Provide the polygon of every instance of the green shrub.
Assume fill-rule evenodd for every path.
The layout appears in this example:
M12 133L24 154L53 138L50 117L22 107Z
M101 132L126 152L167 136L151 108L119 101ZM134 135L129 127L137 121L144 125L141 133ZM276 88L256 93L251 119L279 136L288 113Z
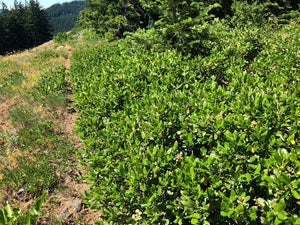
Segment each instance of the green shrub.
M56 93L63 92L65 91L66 85L67 84L66 77L65 68L63 67L59 67L52 69L43 73L40 78L36 86L35 86L39 93L45 96Z
M275 27L279 24L287 24L291 19L299 17L299 11L296 6L291 7L287 5L285 6L279 2L269 1L234 1L233 5L232 3L233 16L227 18L230 22L231 26L235 26L242 27L246 24L251 24L253 25L264 26L265 24L277 22L278 24L274 24ZM289 1L283 1L286 3ZM299 8L299 2L298 7Z
M36 56L34 58L34 60L33 60L35 64L38 64L43 62L52 58L58 58L60 55L61 54L57 51L53 49L50 49L46 50L37 52Z
M18 86L21 86L23 81L26 79L26 75L22 73L17 71L14 71L2 77L0 75L0 98L3 97L14 96L18 90ZM0 71L1 73L1 69Z
M64 43L62 42L67 41L68 37L67 33L65 32L61 32L57 33L53 38L53 41L56 43Z
M125 41L126 41L128 46L132 47L127 50L133 50L133 51L141 46L148 50L153 49L158 52L161 52L166 50L170 48L172 46L167 45L160 34L160 32L156 29L152 28L148 30L140 29L133 33L125 33L126 37Z
M87 179L93 184L90 191L86 193L86 203L94 208L102 210L104 220L118 224L296 224L300 222L299 213L300 183L299 176L300 167L299 158L299 69L299 30L296 23L277 30L264 28L264 35L257 36L260 30L254 30L247 32L253 35L248 40L244 30L236 28L221 37L225 39L213 48L210 56L187 59L174 49L161 52L136 46L134 50L122 42L92 48L74 53L71 71L74 88L75 104L80 114L76 127L86 147L81 153L88 168Z

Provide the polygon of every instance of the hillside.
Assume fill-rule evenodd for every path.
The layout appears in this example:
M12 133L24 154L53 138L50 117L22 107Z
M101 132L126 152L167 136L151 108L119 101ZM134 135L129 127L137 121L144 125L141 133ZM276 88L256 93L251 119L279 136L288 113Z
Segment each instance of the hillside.
M63 33L39 48L0 58L0 210L8 219L12 217L8 206L17 207L13 214L19 224L23 224L29 214L33 222L44 224L173 224L183 225L196 224L237 225L241 224L288 225L300 224L300 131L300 53L299 6L292 1L264 0L260 3L249 1L213 0L197 1L153 1L135 0L128 3L104 0L90 0L79 18L80 34Z
M85 1L71 1L73 2L69 2L60 4L55 4L50 7L46 9L46 11L51 21L54 30L53 31L53 35L57 34L59 32L66 32L71 30L75 25L80 11L84 9L85 5Z
M78 137L74 130L74 123L77 117L77 113L72 106L71 84L68 80L68 72L72 51L85 42L79 42L73 38L72 46L66 44L62 45L51 41L35 48L7 56L0 56L0 209L7 209L6 201L13 207L21 209L21 213L25 212L33 206L33 201L47 191L48 193L42 207L43 215L38 224L92 224L99 219L99 212L95 213L83 205L83 192L88 189L89 185L78 179L79 174L84 173L84 169L76 168L77 164L80 159L76 152L83 148ZM25 224L20 215L18 218L19 224ZM0 224L4 223L0 216Z

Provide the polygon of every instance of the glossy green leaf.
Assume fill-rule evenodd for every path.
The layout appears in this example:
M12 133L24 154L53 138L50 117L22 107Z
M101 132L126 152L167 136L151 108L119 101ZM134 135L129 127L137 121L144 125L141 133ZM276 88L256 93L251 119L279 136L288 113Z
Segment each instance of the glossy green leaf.
M198 219L193 218L192 220L191 218L191 224L198 224Z
M287 220L288 217L284 214L279 213L278 216L279 220L283 221Z
M296 190L292 190L292 194L294 197L295 198L298 200L300 199L300 195Z
M286 207L286 205L284 199L280 199L279 201L274 208L275 211L279 212L283 212Z
M244 208L242 204L239 204L235 209L236 212L241 213L244 211Z
M7 219L5 213L3 209L0 209L0 225L6 225L7 223Z

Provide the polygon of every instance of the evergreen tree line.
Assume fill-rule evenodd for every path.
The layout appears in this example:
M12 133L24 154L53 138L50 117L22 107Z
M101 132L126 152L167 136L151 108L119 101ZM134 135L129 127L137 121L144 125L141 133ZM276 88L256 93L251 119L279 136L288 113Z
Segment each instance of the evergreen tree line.
M0 54L4 54L10 52L30 48L41 44L51 39L52 37L51 33L52 29L50 24L48 18L46 11L42 9L38 1L32 0L24 5L16 1L15 1L13 9L9 9L3 2L0 17Z
M106 0L87 0L85 9L80 14L79 24L84 27L93 28L99 33L112 32L117 36L122 37L123 33L127 31L134 31L138 28L149 28L154 25L158 25L158 21L170 24L182 21L189 18L194 19L200 16L200 15L205 8L216 3L219 4L211 8L212 13L219 17L223 18L227 15L232 15L231 5L233 0L209 0L201 1L189 0L187 1L171 0L114 0L110 1Z
M94 29L98 34L107 36L109 38L122 38L129 32L134 32L140 29L147 31L142 36L137 33L130 35L136 37L135 39L145 43L153 42L157 45L170 45L176 48L186 55L207 54L209 47L209 40L214 39L209 30L209 22L215 18L235 17L232 8L232 4L236 1L230 0L205 0L201 1L195 0L185 0L187 1L176 0L87 0L85 9L80 14L80 18L78 22L82 27ZM298 1L290 0L261 0L257 1L251 0L245 0L250 6L259 4L263 7L258 7L260 13L259 17L263 16L267 17L271 15L279 16L293 10L299 10L299 5Z
M59 32L63 32L70 31L75 25L79 15L79 12L84 9L85 5L85 1L72 1L72 2L60 4L55 4L48 8L46 10L51 22L51 24L53 27L53 35L55 35Z

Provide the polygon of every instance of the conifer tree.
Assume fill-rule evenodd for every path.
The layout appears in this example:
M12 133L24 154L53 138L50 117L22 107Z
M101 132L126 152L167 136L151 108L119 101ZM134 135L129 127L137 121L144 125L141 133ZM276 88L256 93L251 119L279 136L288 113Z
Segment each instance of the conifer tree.
M79 25L88 28L92 28L102 34L109 32L121 38L125 32L132 32L140 28L149 28L154 27L166 44L170 44L182 52L187 55L206 54L207 48L205 43L209 38L208 30L206 24L215 14L219 17L224 17L232 14L231 8L232 0L207 0L203 1L195 0L188 0L184 1L178 0L114 0L110 1L106 0L87 0L86 7L81 13L79 21Z
M16 1L14 3L14 7L9 11L5 4L2 5L2 9L0 15L0 54L3 54L14 51L33 47L51 39L51 28L45 10L41 8L40 4L34 0L30 0L30 2L24 6L24 5Z
M79 25L85 27L92 28L99 33L103 34L109 32L117 36L122 37L124 32L129 31L133 31L140 27L146 27L146 11L142 8L139 0L126 0L128 1L114 0L110 1L104 0L87 0L85 10L81 11L80 16Z

